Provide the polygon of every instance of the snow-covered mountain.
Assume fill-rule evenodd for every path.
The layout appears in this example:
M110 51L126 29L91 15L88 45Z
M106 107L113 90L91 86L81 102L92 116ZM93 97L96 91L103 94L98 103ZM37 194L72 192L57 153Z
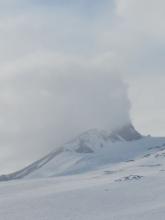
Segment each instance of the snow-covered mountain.
M0 219L11 220L55 220L53 219L67 220L71 219L76 220L126 220L130 219L135 220L146 220L165 219L165 208L164 210L165 198L164 194L165 188L165 138L144 137L137 132L133 126L129 125L110 134L104 131L91 130L82 134L70 142L46 156L20 171L7 175L1 176L0 191ZM3 180L15 180L7 182Z
M135 130L135 128L131 124L125 126L118 130L109 133L105 131L94 130L90 130L78 136L78 137L52 152L46 156L17 172L11 174L5 175L0 176L1 181L17 179L26 178L42 178L60 176L70 175L88 172L94 170L96 170L103 166L108 165L106 164L112 165L131 160L134 160L140 157L147 152L149 148L153 148L159 146L163 147L165 143L165 138L161 138L145 137Z

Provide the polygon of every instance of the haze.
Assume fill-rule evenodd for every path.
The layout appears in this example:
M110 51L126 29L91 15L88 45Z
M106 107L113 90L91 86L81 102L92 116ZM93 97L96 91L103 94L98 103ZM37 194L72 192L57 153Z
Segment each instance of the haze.
M1 172L7 172L20 168L54 148L64 143L85 130L95 128L111 130L133 121L138 130L145 134L160 135L165 135L164 102L164 82L165 78L164 71L164 55L165 51L164 38L165 33L164 24L165 16L164 12L165 2L161 0L106 0L100 1L96 0L46 1L32 1L6 0L5 2L0 1L0 95L0 144L1 154L0 158Z

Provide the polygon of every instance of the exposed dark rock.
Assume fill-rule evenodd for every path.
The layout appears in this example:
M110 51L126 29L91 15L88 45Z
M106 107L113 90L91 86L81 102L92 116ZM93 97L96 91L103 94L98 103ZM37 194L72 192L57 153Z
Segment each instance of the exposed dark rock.
M79 153L93 153L94 152L87 144L86 142L85 144L85 142L81 140L80 143L80 145L78 149L76 149L76 152Z
M137 175L130 175L116 180L114 181L117 182L128 181L139 180L143 178L143 176Z
M111 136L114 137L118 137L118 138L120 137L127 141L131 141L141 139L143 136L137 131L136 130L133 125L129 124L125 126L120 129L113 132L112 132Z

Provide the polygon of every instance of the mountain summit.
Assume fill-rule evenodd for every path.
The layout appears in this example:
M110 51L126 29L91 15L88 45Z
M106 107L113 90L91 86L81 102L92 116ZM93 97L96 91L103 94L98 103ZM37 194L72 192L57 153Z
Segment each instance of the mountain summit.
M131 160L146 150L146 147L154 147L160 140L156 138L146 137L142 136L133 126L134 125L129 124L121 128L110 133L110 134L106 131L94 129L83 133L71 141L65 144L61 147L57 149L57 148L49 154L44 157L21 170L17 172L11 174L5 175L0 176L0 181L10 180L24 178L33 178L50 177L82 173L92 170L94 170L101 166L108 164L113 164L124 161Z
M136 130L132 124L127 124L129 125L124 126L121 128L112 132L112 137L117 138L119 137L125 140L126 141L131 141L141 139L143 136Z

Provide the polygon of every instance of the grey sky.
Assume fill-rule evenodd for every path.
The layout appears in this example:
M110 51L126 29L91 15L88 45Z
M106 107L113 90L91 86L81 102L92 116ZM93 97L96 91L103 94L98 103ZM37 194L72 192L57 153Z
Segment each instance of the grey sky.
M130 104L128 100L126 84L128 84L128 91L131 102L131 118L138 130L145 134L160 135L165 135L164 100L165 89L164 85L165 77L164 71L165 67L164 59L165 47L165 31L164 24L165 16L164 12L165 4L163 0L90 0L59 0L52 1L36 0L27 1L19 0L0 1L0 110L0 120L1 152L0 163L2 171L15 169L47 152L54 147L54 143L59 144L85 129L89 129L90 125L101 128L111 129L129 121ZM76 117L76 121L80 126L74 123L70 127L71 121L67 121L67 116L73 117L72 108L66 107L68 101L82 105L77 99L86 97L81 110L73 113ZM103 86L102 98L93 102L89 88L95 93L100 95ZM14 162L17 153L26 152L27 158L19 159L19 163ZM92 118L88 112L97 110ZM11 161L13 157L13 161L6 168L7 160ZM84 90L90 94L82 96ZM107 104L107 93L111 95ZM88 124L84 122L88 114ZM88 76L91 81L87 86ZM125 82L120 81L119 75ZM67 91L64 98L63 91ZM103 105L104 109L97 107ZM112 119L119 117L118 121ZM105 85L101 86L104 79ZM109 121L107 125L107 117L109 117ZM73 93L77 94L76 99ZM89 108L84 108L85 104ZM122 108L122 112L117 110ZM78 118L83 119L78 122ZM54 136L58 132L58 137ZM66 127L64 132L63 127Z

